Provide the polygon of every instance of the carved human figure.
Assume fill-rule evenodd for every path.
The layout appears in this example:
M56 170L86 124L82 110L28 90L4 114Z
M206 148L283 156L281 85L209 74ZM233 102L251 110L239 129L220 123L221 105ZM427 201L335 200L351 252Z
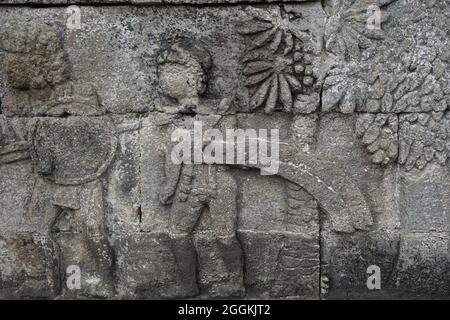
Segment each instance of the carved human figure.
M106 297L113 294L111 265L112 259L111 251L105 230L103 206L103 187L99 178L106 170L113 159L117 143L113 124L109 118L102 116L95 90L87 84L74 84L68 81L67 64L59 35L54 28L47 25L32 25L10 30L9 35L0 37L0 48L6 53L4 62L7 83L10 90L2 105L8 113L29 115L44 115L45 117L31 119L28 124L29 129L28 141L12 145L15 151L25 152L20 147L26 145L31 156L36 177L28 215L25 219L26 228L49 236L55 243L58 248L60 265L55 266L60 273L60 282L64 284L59 292L65 296L75 296ZM66 268L70 265L77 265L82 270L81 289L69 292L65 287ZM0 157L0 163L23 158L16 152L16 156Z
M198 294L199 281L205 287L210 296L240 296L244 294L242 255L241 246L236 236L237 208L236 200L237 192L236 182L226 166L214 164L198 163L186 163L176 164L171 157L171 142L161 147L165 158L165 177L159 197L162 204L170 205L169 232L172 250L179 270L181 279L177 290L179 296L194 296ZM181 41L174 44L161 55L158 61L160 85L165 94L177 102L173 105L164 108L166 112L179 114L173 118L169 131L181 128L192 130L194 122L201 121L203 129L230 127L234 118L213 114L200 97L205 92L207 72L211 65L211 56L202 46L189 42ZM205 247L213 252L203 255L193 243L193 234L203 215L209 215L210 221L204 241L211 242ZM208 256L213 261L207 261L209 272L198 271L202 280L197 280L197 267L200 256ZM222 112L227 107L221 103Z

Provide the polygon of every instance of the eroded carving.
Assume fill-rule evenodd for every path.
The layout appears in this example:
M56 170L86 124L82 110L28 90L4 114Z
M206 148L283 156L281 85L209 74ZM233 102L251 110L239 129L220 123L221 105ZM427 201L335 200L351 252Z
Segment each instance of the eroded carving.
M414 283L410 263L424 260L428 271L439 260L438 273L445 269L447 193L449 75L448 70L448 5L444 2L407 0L415 5L405 6L406 0L340 0L246 6L195 6L173 10L167 5L138 10L85 7L87 33L72 32L67 38L57 25L0 25L0 62L2 67L0 125L0 292L22 297L101 298L173 298L177 297L318 298L341 289L345 297L359 284L364 284L367 261L379 261L389 291L403 281ZM184 129L192 134L195 121L201 121L204 130L215 129L221 133L230 128L280 128L280 156L276 175L260 176L261 165L188 163L176 164L171 158L173 130ZM58 20L58 8L23 8L6 9L0 20L21 21L15 10L41 18ZM72 291L65 286L67 265L80 266L82 290ZM378 6L381 10L380 29L368 26ZM430 271L436 284L447 279ZM187 37L162 50L172 38ZM102 102L95 88L85 81L95 79ZM202 152L212 145L211 141L203 141ZM130 19L116 20L125 11ZM416 259L415 247L420 247L420 259ZM396 279L395 271L407 272Z
M382 164L397 162L410 171L414 166L421 170L429 163L445 164L447 160L446 152L444 147L446 135L440 127L441 120L448 107L449 95L447 87L449 82L448 65L449 58L448 43L439 27L434 29L433 25L442 25L446 19L444 12L449 6L443 2L420 3L412 6L387 32L382 29L364 28L362 24L367 23L367 5L372 4L383 7L396 1L362 1L352 2L338 1L325 6L325 11L329 14L335 12L336 17L330 16L329 23L334 23L336 30L349 31L339 37L339 33L330 34L326 47L329 52L336 55L335 62L328 72L324 82L322 96L322 110L346 113L364 113L357 117L356 132L371 155L372 162ZM413 135L409 129L409 118L414 123L418 118L423 119L421 125L430 129L415 127ZM383 41L366 41L363 47L359 41L365 39L364 37L375 33L381 37L374 37ZM436 136L436 148L431 147L429 136ZM388 24L387 15L381 11L381 23ZM428 119L438 119L433 121L427 126ZM417 29L411 30L410 25L415 25Z
M399 163L405 166L405 169L409 171L414 167L418 169L423 169L428 163L436 163L441 165L445 165L448 159L449 147L448 143L450 126L449 125L449 112L433 112L431 113L423 113L401 114L399 117L399 134L401 137L399 147Z
M398 132L399 124L397 115L381 114L373 114L370 113L359 115L356 124L356 135L361 138L362 143L366 146L366 149L371 155L372 162L378 164L388 164L397 160L398 152Z
M63 185L76 185L95 180L105 172L113 160L117 145L117 141L115 135L115 129L110 119L106 117L80 117L59 118L44 118L38 120L33 136L32 155L37 173L54 182Z
M169 222L169 233L171 240L171 246L181 277L176 294L180 296L194 296L198 294L197 265L196 250L192 238L193 233L201 218L207 210L212 225L206 230L208 238L213 237L210 255L214 255L213 261L215 273L222 269L221 274L212 277L206 288L210 296L242 296L245 291L243 284L242 254L240 244L236 236L237 204L236 205L237 187L233 177L225 166L202 164L176 164L171 154L171 143L163 151L165 158L165 179L161 187L160 198L161 203L171 206ZM194 121L201 121L206 128L219 128L224 126L222 117L198 114L206 110L200 99L206 88L206 72L211 64L211 59L206 49L199 45L187 45L181 41L170 46L161 56L159 60L160 85L165 93L176 100L177 105L164 108L173 108L172 112L197 114L194 117L184 116L177 122L176 128L192 130Z
M9 119L2 115L0 115L0 165L26 159L30 157L29 149L30 145L29 141L27 140L26 133L15 125L11 123Z
M382 39L385 37L385 33L381 28L382 23L386 22L388 16L386 11L381 9L388 4L397 0L326 0L322 1L325 13L327 14L327 19L324 30L324 39L326 51L340 58L347 59L359 59L361 55L361 51L371 45L369 41ZM378 20L375 25L369 25L371 16ZM374 13L379 14L376 18Z
M265 113L271 113L278 109L286 112L309 113L315 111L318 105L318 94L315 86L317 75L313 67L314 54L317 54L317 49L311 35L301 29L295 21L302 18L301 13L294 10L290 10L283 6L275 6L270 9L262 9L249 6L246 10L251 18L240 26L239 32L248 38L246 52L242 59L245 66L243 72L246 78L245 85L251 88L253 93L250 101L250 109L254 110L262 106Z
M8 27L11 33L8 37L2 36L0 46L5 53L5 66L6 80L13 90L5 99L1 106L6 112L10 107L26 115L46 115L28 122L28 133L26 137L18 135L8 124L8 118L2 117L2 141L7 143L6 147L2 147L2 161L11 159L12 151L15 155L12 160L19 160L31 154L35 177L35 181L27 215L24 219L27 224L39 226L36 232L50 238L58 249L57 262L54 266L60 280L55 283L55 292L67 297L78 295L89 297L108 297L113 292L111 275L112 256L104 224L103 197L102 185L98 178L108 169L115 155L117 145L116 130L110 118L103 116L95 90L88 84L79 85L69 82L68 65L62 45L62 38L55 28L47 25L29 25L18 28ZM65 286L59 287L59 281L64 282L66 278L66 268L71 265L82 265L84 272L83 277L84 289L76 293L69 290Z

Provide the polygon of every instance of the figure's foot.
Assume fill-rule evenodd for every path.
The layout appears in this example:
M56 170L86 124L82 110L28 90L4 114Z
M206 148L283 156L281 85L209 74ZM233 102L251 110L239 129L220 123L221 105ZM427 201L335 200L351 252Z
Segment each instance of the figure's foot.
M189 235L182 235L176 236L172 235L171 242L171 247L177 272L176 283L174 283L174 296L179 297L195 297L199 292L197 281L197 256L195 248Z
M237 281L235 282L226 282L220 283L222 282L212 283L211 286L207 289L209 297L225 298L230 297L236 298L240 298L245 296L245 288L243 284Z
M188 282L182 283L178 283L174 284L173 288L173 292L171 295L172 297L183 298L190 298L195 297L199 294L199 290L197 284L190 281Z

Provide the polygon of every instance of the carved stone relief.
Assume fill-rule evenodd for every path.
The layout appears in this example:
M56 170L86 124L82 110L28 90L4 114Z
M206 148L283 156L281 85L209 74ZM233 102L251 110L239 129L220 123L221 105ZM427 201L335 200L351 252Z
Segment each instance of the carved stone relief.
M448 3L436 1L376 0L306 1L302 2L196 6L183 5L111 6L96 0L97 6L80 6L83 19L79 30L68 27L64 9L51 0L49 8L0 7L0 74L0 298L291 298L302 299L380 297L448 297L448 218L449 94ZM173 138L180 129L190 137L211 132L224 137L228 130L275 130L279 132L277 172L265 176L261 163L208 162L204 157L192 163L174 161L174 152L181 141ZM383 289L375 294L366 288L368 265L380 266ZM197 150L204 152L218 145L226 147L229 142L211 137L201 140ZM80 288L70 288L70 266L80 268ZM196 144L187 148L195 153Z

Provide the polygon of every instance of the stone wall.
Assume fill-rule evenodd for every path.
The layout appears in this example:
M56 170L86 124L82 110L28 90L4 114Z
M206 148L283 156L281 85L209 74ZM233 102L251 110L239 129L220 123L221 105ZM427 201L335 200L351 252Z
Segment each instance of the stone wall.
M392 0L252 1L228 0L0 0L0 298L120 298L124 299L197 297L308 299L377 298L450 298L450 171L450 72L449 1ZM279 129L279 160L276 174L264 175L259 164L204 163L176 165L170 159L173 132L178 128L189 130L199 121L207 129ZM379 271L371 276L372 265Z

